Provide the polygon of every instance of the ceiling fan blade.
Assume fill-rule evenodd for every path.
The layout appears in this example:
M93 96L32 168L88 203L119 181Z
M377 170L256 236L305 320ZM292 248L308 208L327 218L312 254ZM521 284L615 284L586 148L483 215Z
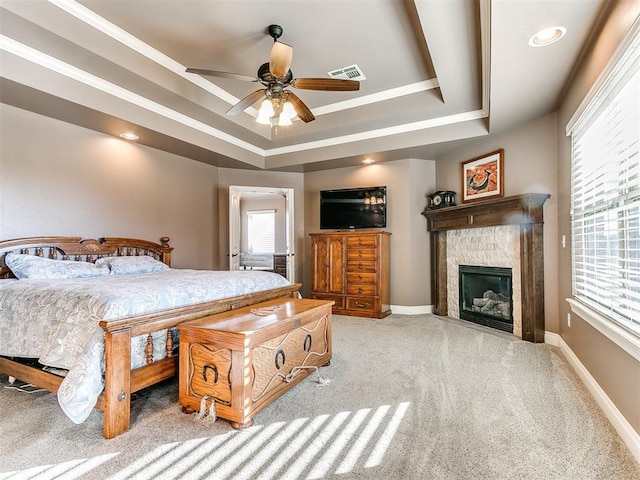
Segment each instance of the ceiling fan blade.
M261 81L259 78L246 75L224 72L204 69L191 68L187 68L185 72L209 76L245 81L257 82Z
M360 82L352 80L331 79L321 78L296 78L289 84L296 88L313 90L336 91L355 91L359 90Z
M290 100L299 119L306 123L313 121L315 117L310 110L299 97L292 92L288 92L288 100Z
M285 77L291 66L293 54L293 48L286 44L276 41L274 43L271 51L269 65L270 71L275 77L280 78Z
M241 100L227 111L226 114L230 116L235 115L243 111L264 97L266 97L264 89L260 89L248 95Z

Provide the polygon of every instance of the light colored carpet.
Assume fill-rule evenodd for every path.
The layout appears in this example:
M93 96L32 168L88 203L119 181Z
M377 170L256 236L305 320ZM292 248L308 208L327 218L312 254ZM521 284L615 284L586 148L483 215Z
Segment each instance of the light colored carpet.
M500 332L442 317L393 315L382 320L333 316L333 360L321 373L332 382L321 387L314 373L255 417L255 426L238 432L220 418L214 423L181 413L177 400L177 382L167 382L143 391L132 404L132 430L112 440L102 439L102 413L94 411L85 423L76 426L60 412L53 394L25 393L5 388L7 377L0 377L0 478L170 479L317 478L354 479L640 479L640 467L557 349L547 345L524 342Z

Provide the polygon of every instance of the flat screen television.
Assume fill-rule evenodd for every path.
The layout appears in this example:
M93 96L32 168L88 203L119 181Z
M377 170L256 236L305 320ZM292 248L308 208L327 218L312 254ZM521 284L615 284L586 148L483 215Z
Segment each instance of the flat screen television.
M378 187L355 188L320 191L320 229L336 229L334 230L373 228L386 228L386 186L376 186Z

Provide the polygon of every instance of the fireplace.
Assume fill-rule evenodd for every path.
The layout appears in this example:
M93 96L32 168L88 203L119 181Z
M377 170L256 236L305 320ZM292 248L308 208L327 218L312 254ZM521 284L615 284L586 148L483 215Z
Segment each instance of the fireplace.
M435 314L457 318L458 301L449 300L449 293L456 296L459 291L457 265L482 264L513 268L513 334L527 341L543 342L545 334L543 225L543 206L550 195L542 193L525 193L519 195L471 202L457 206L434 209L425 209L422 213L427 221L427 228L430 233L431 269L431 296ZM510 258L507 265L503 263L502 254L497 263L494 258L479 258L474 237L478 232L499 227L515 228L514 240L508 242L512 253L518 251L517 259ZM450 258L453 245L449 245L447 238L452 232L459 232L461 236L470 237L474 243L467 249L474 258L462 260L461 256L455 259ZM494 239L483 239L486 245L496 244L503 245L503 241L498 242Z
M467 320L482 325L513 333L513 303L512 272L511 268L459 265L459 311L460 319Z

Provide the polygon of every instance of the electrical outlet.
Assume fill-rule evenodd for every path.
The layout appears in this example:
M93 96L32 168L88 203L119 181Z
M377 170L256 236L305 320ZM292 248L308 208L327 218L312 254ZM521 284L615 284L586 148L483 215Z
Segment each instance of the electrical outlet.
M567 313L567 324L568 328L571 328L571 314L569 313Z

